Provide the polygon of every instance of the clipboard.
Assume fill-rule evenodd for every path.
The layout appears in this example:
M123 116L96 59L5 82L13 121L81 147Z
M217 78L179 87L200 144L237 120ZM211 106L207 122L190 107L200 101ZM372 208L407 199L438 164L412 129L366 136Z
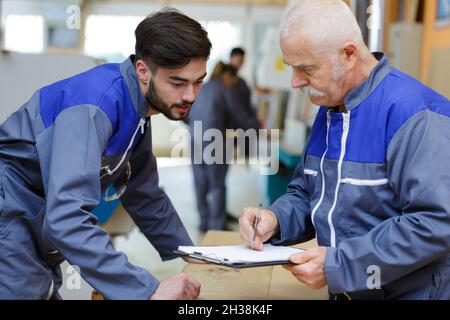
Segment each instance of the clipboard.
M228 267L235 269L239 269L259 267L273 266L278 265L288 264L292 265L293 263L287 259L283 260L262 261L256 262L237 262L231 261L225 258L219 258L213 255L206 255L199 252L188 253L180 250L175 250L172 252L179 256L184 256L204 261L223 266Z

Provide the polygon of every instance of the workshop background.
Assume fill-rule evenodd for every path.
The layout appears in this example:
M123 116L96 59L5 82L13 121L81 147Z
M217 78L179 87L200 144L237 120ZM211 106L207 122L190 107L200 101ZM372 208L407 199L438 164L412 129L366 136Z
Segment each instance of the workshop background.
M227 178L227 208L233 216L238 217L243 207L257 205L260 201L266 206L283 193L301 154L317 110L301 92L290 89L290 70L283 64L278 44L278 32L280 20L293 2L284 0L188 0L184 1L116 0L0 0L1 21L0 38L0 122L30 98L31 94L40 87L106 62L120 62L134 52L134 28L148 14L167 6L175 7L200 22L207 30L213 47L208 66L209 73L219 60L228 61L231 48L239 46L246 50L246 59L240 74L252 88L252 103L260 121L267 129L279 129L279 134L270 138L280 140L280 149L274 159L280 163L277 175L261 175L257 165L231 164ZM356 15L366 42L371 51L385 51L392 65L411 75L450 99L450 0L345 0ZM199 219L196 207L193 180L189 158L181 154L177 157L171 156L173 149L180 141L174 133L186 128L186 124L168 120L162 115L152 116L153 151L157 157L161 186L170 197L194 242L198 244L204 235L198 228ZM180 259L163 262L117 201L102 208L98 214L103 227L112 235L116 249L126 253L131 262L149 270L161 280L181 271L186 264ZM92 288L83 281L80 291L64 286L59 291L64 299L91 299ZM63 267L66 277L70 277L73 273L66 263ZM229 224L229 230L239 230L235 222Z

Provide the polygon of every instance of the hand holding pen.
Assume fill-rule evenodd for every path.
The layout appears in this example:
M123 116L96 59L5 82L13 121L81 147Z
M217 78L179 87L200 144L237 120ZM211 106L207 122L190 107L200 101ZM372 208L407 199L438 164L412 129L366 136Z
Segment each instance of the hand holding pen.
M254 231L253 236L251 249L254 249L254 246L257 233L258 226L261 219L262 203L259 203L257 214L255 218L254 229Z
M272 211L262 208L262 203L256 208L245 208L242 212L239 221L241 238L247 245L251 249L262 251L263 249L263 243L270 239L275 234L278 232L278 221L276 215Z

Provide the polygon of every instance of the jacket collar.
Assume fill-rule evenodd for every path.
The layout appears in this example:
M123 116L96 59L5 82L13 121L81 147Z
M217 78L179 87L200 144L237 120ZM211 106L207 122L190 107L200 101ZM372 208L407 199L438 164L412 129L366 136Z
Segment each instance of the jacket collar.
M379 61L377 65L372 71L367 79L359 85L350 91L346 96L344 100L344 105L347 110L351 110L359 105L366 99L370 96L377 87L393 68L389 63L384 53L380 52L376 52L372 55Z
M135 56L130 54L130 57L123 61L120 66L120 70L127 85L134 107L134 108L138 115L142 118L146 118L148 114L149 110L149 106L147 102L140 89L138 82L137 77L134 66L134 62Z

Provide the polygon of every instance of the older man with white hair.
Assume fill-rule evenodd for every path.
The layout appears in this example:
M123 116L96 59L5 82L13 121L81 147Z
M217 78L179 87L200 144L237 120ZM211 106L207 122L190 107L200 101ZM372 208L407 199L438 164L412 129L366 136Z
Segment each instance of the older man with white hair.
M300 281L315 289L328 285L330 299L362 298L409 299L450 299L450 171L447 166L450 155L450 101L411 77L392 67L382 53L370 53L364 43L356 20L349 8L340 0L304 0L296 3L283 21L280 39L284 62L293 68L292 87L299 88L309 95L313 103L322 106L317 116L302 160L286 193L263 212L254 238L254 223L257 213L257 208L245 208L240 219L241 237L250 245L262 251L264 242L289 244L303 242L316 236L319 246L291 256L292 265L285 267Z

